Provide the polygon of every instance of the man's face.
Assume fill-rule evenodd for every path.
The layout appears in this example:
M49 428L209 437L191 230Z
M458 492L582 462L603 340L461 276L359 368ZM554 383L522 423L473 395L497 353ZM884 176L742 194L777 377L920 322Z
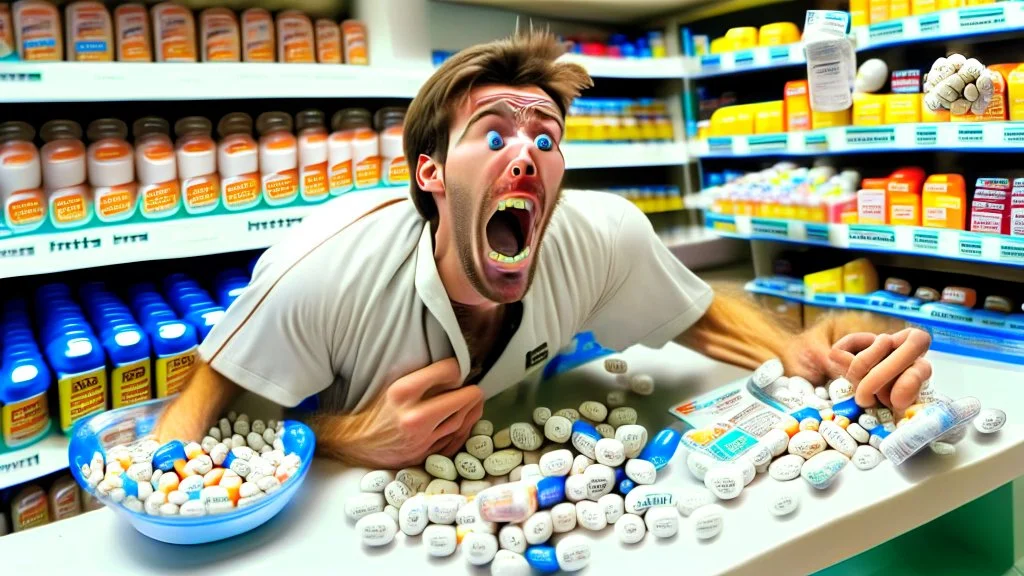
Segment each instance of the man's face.
M534 87L483 86L473 89L453 119L447 157L444 167L445 201L456 249L468 280L478 293L492 302L507 303L521 300L530 286L543 234L558 201L565 163L560 148L564 127L558 107L541 89Z

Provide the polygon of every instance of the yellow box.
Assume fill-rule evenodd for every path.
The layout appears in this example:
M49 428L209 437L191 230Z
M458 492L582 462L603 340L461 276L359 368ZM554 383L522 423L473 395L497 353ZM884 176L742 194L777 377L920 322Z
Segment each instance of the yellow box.
M749 135L754 133L754 105L737 105L720 108L712 114L710 136L726 136Z
M811 129L810 118L810 111L808 83L805 79L787 82L784 87L784 101L785 129L790 132L805 131Z
M797 25L791 22L777 22L764 25L759 29L758 36L758 42L759 46L775 46L796 43L800 41L801 35Z
M989 105L983 113L978 115L969 112L963 115L951 114L951 122L967 122L1006 121L1008 116L1007 95L1007 86L1005 75L1017 67L1015 65L993 65L988 67L989 71L993 72L993 96Z
M967 6L981 5L992 4L996 2L996 0L967 0L966 3Z
M938 0L911 0L911 12L915 15L927 14L939 10L938 4Z
M850 0L851 25L854 27L861 26L865 26L869 24L868 8L869 0Z
M886 95L886 103L884 117L884 124L915 123L921 122L921 111L923 104L923 94L919 93L912 94L890 94Z
M843 292L849 294L865 295L877 291L879 287L878 277L877 272L871 262L865 258L861 258L845 264L842 268L843 274Z
M890 20L891 5L890 0L868 0L869 23L873 24Z
M805 296L812 297L818 293L843 293L844 267L838 267L810 274L804 276Z
M750 49L756 47L758 43L758 29L754 27L738 27L729 29L725 34L725 38L731 42L731 50L741 50Z
M783 112L784 108L782 100L760 103L755 105L754 134L760 134L785 132Z
M891 192L889 195L889 225L921 226L921 197L917 194L910 192Z
M1024 64L1009 73L1007 80L1008 104L1008 114L1009 120L1014 121L1024 120Z
M837 112L818 112L812 110L811 117L811 123L812 129L819 129L832 127L847 126L851 125L851 108Z
M886 102L886 95L879 94L859 93L853 94L853 104L852 121L854 126L873 126L885 124Z
M921 122L926 123L950 122L950 111L941 107L937 110L933 111L928 108L928 106L924 105L922 100L921 111Z
M952 9L961 7L965 5L965 0L937 0L937 4L938 10Z
M731 51L733 50L731 40L724 37L716 38L711 41L709 50L711 54L718 54Z
M889 19L898 19L910 16L911 10L911 4L910 0L890 0L890 10Z

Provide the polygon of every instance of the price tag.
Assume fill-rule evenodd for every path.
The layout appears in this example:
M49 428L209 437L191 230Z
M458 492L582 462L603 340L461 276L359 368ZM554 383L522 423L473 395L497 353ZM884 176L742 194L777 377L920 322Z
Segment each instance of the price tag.
M851 127L846 129L846 142L848 146L855 147L871 147L891 144L895 143L895 128L871 127L867 127L861 128Z
M918 20L920 34L922 35L938 33L940 29L940 17L936 14L922 15Z
M930 125L920 125L915 128L915 144L918 146L933 146L937 144L937 127Z
M754 52L750 50L735 51L733 55L734 61L734 66L738 68L752 66L754 63Z
M709 151L712 152L733 154L733 137L709 137L707 140Z
M939 245L939 235L938 231L928 230L913 230L913 246L915 251L920 251L937 252Z
M1005 126L1003 130L1003 143L1018 146L1024 143L1024 127L1010 126Z
M755 218L751 220L752 228L752 234L756 236L763 236L781 238L788 238L789 234L789 223L783 220L763 219Z
M884 22L870 25L868 31L869 43L889 42L903 38L904 33L903 22L900 20L893 20L895 21Z
M984 142L984 132L983 127L979 124L964 124L957 127L957 141L962 144L976 144Z
M841 295L835 294L815 294L812 298L812 303L815 303L833 306L838 304Z
M805 148L810 149L817 149L822 150L827 149L828 145L826 134L820 133L805 133L804 138Z
M779 150L783 150L787 149L788 143L788 135L784 133L780 134L756 135L747 137L748 146L751 151Z
M0 70L0 83L13 82L42 82L42 73L38 72L27 72L23 71L15 72L4 71Z
M1008 238L1000 238L999 255L1000 262L1024 263L1024 240Z
M701 68L709 70L718 70L721 66L721 56L717 54L713 55L705 55L701 57Z
M867 306L869 303L869 299L867 296L848 294L847 293L844 297L845 304L848 306Z
M769 55L769 61L772 63L778 63L790 61L790 46L786 45L787 46L777 46L769 47L768 53Z
M850 247L868 247L877 248L894 249L896 245L896 236L895 232L892 228L883 226L855 225L850 225L848 231L848 238Z
M959 10L959 23L961 30L976 30L980 28L993 27L1002 25L1006 23L1005 11L1003 7L999 6L976 8L968 8Z
M824 244L829 244L829 225L809 223L805 225L806 235L807 242L812 242Z
M977 238L961 236L958 242L958 252L961 257L972 258L982 258L982 243L981 239Z

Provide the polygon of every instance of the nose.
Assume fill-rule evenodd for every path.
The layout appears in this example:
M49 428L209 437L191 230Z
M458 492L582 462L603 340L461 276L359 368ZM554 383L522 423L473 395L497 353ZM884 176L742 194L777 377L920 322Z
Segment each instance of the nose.
M536 169L535 165L531 159L527 157L521 157L515 159L510 165L509 172L512 177L533 176L536 174Z

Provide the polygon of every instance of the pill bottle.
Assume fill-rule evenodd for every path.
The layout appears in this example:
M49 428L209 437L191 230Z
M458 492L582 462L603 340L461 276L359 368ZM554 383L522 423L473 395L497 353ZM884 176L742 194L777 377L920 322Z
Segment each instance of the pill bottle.
M181 193L186 211L190 214L199 214L209 212L217 208L220 197L220 185L217 170L217 147L211 136L212 124L207 118L199 116L190 116L179 120L175 123L174 130L177 138L176 147L176 159Z
M82 320L66 316L53 318L51 323L46 325L46 358L56 374L61 431L68 433L76 421L86 416L105 410L107 403L107 379L104 353L90 326Z
M342 37L344 62L353 65L368 65L369 61L368 56L368 40L365 26L362 22L355 20L345 20L340 25Z
M166 218L177 213L181 203L181 194L177 174L177 165L174 147L170 139L168 122L162 118L152 117L145 117L137 120L133 125L133 134L136 148L135 154L140 212L144 217L152 219Z
M856 72L856 60L852 44L847 36L849 29L849 12L818 10L807 10L803 37L809 90L810 105L813 112L822 113L833 113L851 109L853 103L852 97Z
M234 12L226 8L218 7L216 8L207 8L200 13L200 38L201 58L203 62L240 62L241 56L239 24Z
M19 532L32 528L45 525L50 522L50 515L46 492L37 485L29 485L16 492L11 501L12 532Z
M118 222L134 215L136 204L135 164L133 150L126 140L128 127L120 119L99 119L89 124L86 133L90 144L87 150L87 173L95 204L95 215L102 222Z
M333 115L331 125L332 131L328 139L328 156L330 193L335 196L349 191L353 188L352 143L353 130L348 129L345 124L346 116L340 111Z
M9 4L0 4L0 61L8 59L16 59L16 54L13 21ZM3 518L0 518L1 523Z
M51 429L47 392L51 383L51 374L33 339L25 345L5 338L4 346L5 352L0 369L0 429L0 453L25 447L46 437Z
M299 168L299 179L302 197L307 201L315 202L328 198L328 178L327 174L328 158L327 132L323 111L310 109L296 113L296 125L298 146Z
M261 197L261 181L259 170L258 146L252 135L253 127L252 118L247 114L239 112L227 114L219 121L217 129L221 139L217 147L217 163L219 171L221 199L225 208L232 211L248 209L257 205Z
M118 5L114 11L114 27L116 46L116 60L122 62L152 62L152 37L150 29L149 15L144 5L135 3Z
M121 320L112 322L101 333L102 342L110 362L111 405L114 409L151 399L152 395L151 383L152 368L149 339L141 328L132 321Z
M381 161L379 153L379 138L377 132L372 128L370 114L367 110L360 108L348 108L338 112L332 120L332 125L337 130L347 132L351 143L352 151L352 161L354 172L354 186L357 190L379 186L381 179Z
M181 5L171 2L164 2L152 7L152 12L154 43L156 58L157 62L196 62L196 46L195 23L191 10Z
M41 127L40 136L45 143L41 150L43 183L48 199L51 223L58 228L68 228L84 225L92 218L93 202L91 190L86 181L86 150L82 139L82 130L78 123L68 120L50 120Z
M375 124L379 133L379 145L381 160L381 175L382 183L386 185L407 185L409 181L409 170L404 154L402 137L404 121L406 112L404 108L396 107L386 107L377 111L375 115Z
M297 10L286 10L279 13L276 18L276 26L278 42L277 49L277 58L279 62L290 63L315 63L315 43L313 27L309 17Z
M244 11L241 16L242 38L242 54L244 62L274 62L276 52L274 23L270 12L262 8L251 8Z
M79 488L76 482L70 474L64 474L52 483L50 488L48 505L53 521L59 521L76 516L82 512L81 499Z
M59 10L52 4L44 0L20 0L12 5L14 28L14 33L19 59L27 61L59 61L63 59L63 37Z
M8 227L16 232L36 230L44 221L46 216L46 200L41 185L42 178L39 152L33 142L35 131L28 123L17 121L0 123L0 200Z
M328 19L322 18L315 21L315 34L317 62L327 64L336 64L341 63L342 59L341 46L341 34L339 25L335 21Z
M161 398L175 394L183 388L197 359L198 338L195 328L188 323L178 320L165 320L151 323L149 335L153 346L154 358L154 381L156 397Z
M67 61L114 61L114 50L113 27L110 14L107 9L102 3L90 0L81 0L68 4L65 9Z
M259 146L259 164L265 202L271 206L291 203L298 195L298 160L296 139L292 132L293 125L291 116L283 112L266 112L257 117L256 128L260 135Z

